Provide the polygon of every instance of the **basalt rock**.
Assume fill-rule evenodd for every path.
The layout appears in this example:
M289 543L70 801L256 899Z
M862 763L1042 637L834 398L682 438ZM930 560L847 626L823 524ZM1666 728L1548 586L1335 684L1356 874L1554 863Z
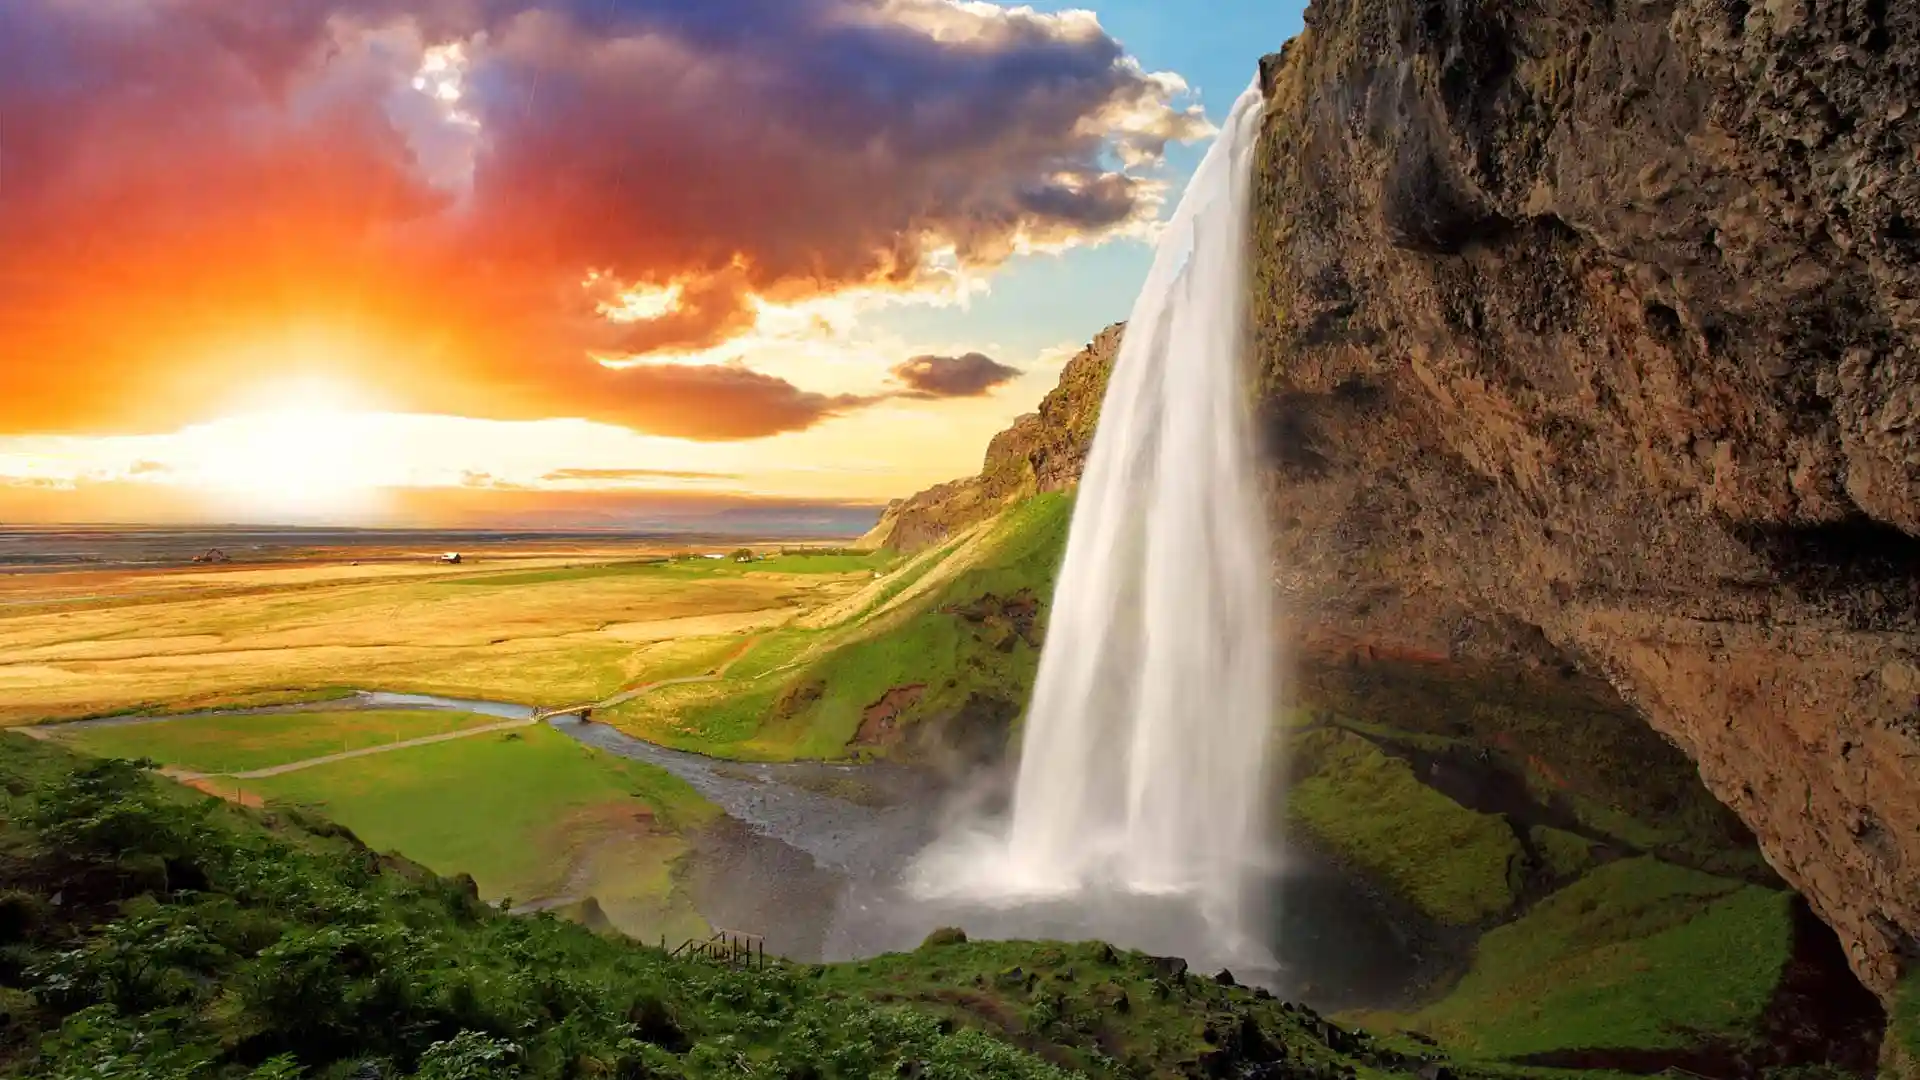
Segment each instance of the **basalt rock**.
M1804 0L1320 0L1300 37L1262 67L1270 98L1256 198L1254 305L1284 591L1302 620L1416 650L1450 652L1463 621L1492 619L1608 678L1661 732L1692 755L1710 789L1751 825L1770 861L1840 933L1864 982L1883 994L1920 950L1920 305L1920 45L1920 5Z

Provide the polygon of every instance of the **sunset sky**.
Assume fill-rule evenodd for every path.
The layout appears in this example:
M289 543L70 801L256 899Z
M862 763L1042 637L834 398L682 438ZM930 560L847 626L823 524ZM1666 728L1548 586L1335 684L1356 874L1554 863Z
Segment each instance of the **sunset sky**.
M1294 0L1118 0L1025 6L954 0L8 0L0 4L0 521L220 521L615 524L646 507L883 501L974 470L990 436L1051 388L1063 359L1128 309L1148 260L1147 240L1258 60L1300 28Z

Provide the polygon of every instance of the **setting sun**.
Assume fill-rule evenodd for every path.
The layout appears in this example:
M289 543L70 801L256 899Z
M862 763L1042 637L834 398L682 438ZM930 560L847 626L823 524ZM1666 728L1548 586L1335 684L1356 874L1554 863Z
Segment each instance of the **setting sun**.
M256 407L180 432L179 479L209 496L228 514L252 517L267 512L285 519L329 517L372 509L383 478L373 430L377 415L353 410L351 393L339 385L320 381L301 381L260 391L253 399L276 399L280 403Z

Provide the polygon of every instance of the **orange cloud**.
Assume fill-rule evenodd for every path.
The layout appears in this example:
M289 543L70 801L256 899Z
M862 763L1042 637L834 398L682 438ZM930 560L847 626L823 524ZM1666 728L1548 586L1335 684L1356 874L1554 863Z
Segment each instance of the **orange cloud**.
M1177 79L1144 74L1088 16L928 0L310 0L124 0L111 4L10 0L0 6L0 154L7 164L0 232L0 432L154 431L209 416L237 385L295 364L278 344L303 326L347 336L363 347L302 362L351 379L389 407L500 418L581 417L697 439L740 439L799 429L876 399L817 393L741 366L698 368L651 362L614 371L590 357L695 352L751 331L762 309L859 289L940 292L1024 249L1095 241L1134 230L1157 213L1160 186L1145 172L1169 143L1206 132ZM633 289L673 301L609 316L610 301Z

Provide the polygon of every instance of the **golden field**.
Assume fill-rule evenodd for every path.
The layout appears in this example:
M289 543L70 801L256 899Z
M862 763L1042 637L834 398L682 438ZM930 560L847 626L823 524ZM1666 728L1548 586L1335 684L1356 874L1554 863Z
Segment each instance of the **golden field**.
M656 547L610 545L585 551L494 554L482 562L444 566L421 560L354 564L344 556L248 566L20 574L0 579L0 726L136 712L284 702L349 688L428 693L555 706L594 701L641 682L707 671L739 646L740 636L780 626L871 588L884 557L788 556L751 564L704 560L661 564Z

